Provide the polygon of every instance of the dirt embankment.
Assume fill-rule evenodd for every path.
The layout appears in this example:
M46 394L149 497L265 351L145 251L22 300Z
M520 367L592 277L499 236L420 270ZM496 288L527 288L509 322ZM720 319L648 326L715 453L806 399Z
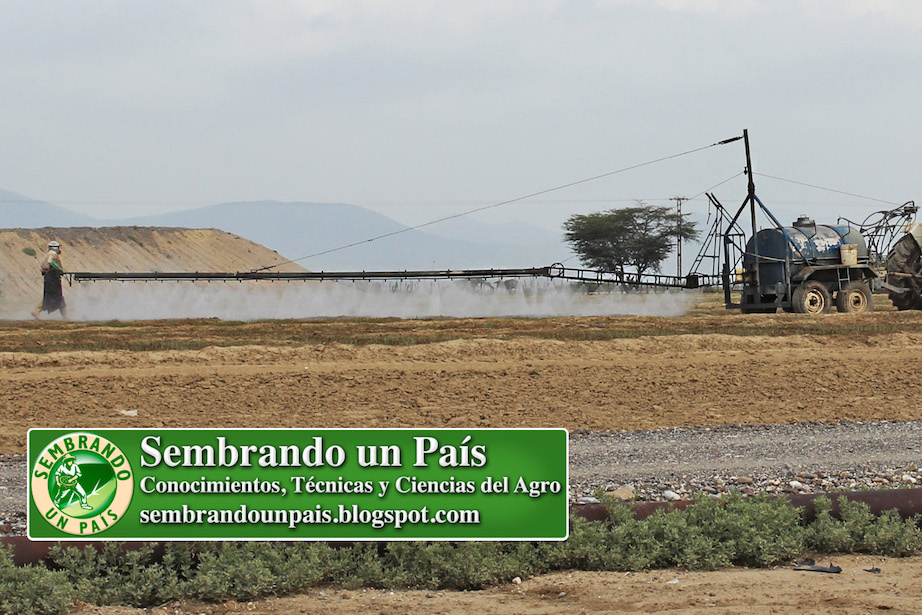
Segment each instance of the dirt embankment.
M39 270L39 264L51 239L62 244L62 259L66 271L121 272L146 272L165 271L184 272L207 271L244 271L284 262L285 258L272 250L236 235L215 229L191 229L156 227L47 228L36 229L0 229L0 318L22 318L24 306L34 306L41 294L42 279ZM302 271L300 266L290 263L279 267L276 271Z

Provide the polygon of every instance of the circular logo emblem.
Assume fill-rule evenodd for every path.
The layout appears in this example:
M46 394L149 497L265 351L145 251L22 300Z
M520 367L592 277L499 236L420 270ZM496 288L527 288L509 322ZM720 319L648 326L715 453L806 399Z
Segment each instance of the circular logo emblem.
M31 472L30 489L33 502L48 523L67 534L83 536L96 534L107 529L120 520L131 502L134 486L132 471L127 458L117 446L106 438L88 432L75 432L57 438L42 450Z

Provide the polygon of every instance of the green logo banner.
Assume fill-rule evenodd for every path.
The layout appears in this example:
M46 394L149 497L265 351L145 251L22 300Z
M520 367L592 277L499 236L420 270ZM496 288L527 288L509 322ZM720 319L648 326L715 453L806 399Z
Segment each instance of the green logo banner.
M565 540L568 534L568 432L563 429L31 429L28 436L29 480L28 536L34 540Z

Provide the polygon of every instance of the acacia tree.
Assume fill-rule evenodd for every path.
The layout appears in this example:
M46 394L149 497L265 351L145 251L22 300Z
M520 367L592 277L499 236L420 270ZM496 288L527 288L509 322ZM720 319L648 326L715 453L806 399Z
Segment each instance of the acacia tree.
M577 214L570 217L563 225L566 241L578 255L582 264L593 269L624 274L626 268L633 268L639 275L649 270L659 271L661 264L673 249L676 239L695 240L700 236L695 224L687 219L688 214L676 214L670 207L650 206L638 201L636 206L593 213L586 215Z

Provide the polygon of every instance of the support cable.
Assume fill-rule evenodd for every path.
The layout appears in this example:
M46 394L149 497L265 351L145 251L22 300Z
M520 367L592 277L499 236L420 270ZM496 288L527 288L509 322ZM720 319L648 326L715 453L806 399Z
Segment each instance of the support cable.
M743 138L738 136L704 146L630 166L609 172L543 190L519 197L484 206L434 220L345 245L318 252L302 257L251 270L252 274L296 262L339 251L422 228L438 223L517 202L601 179L632 170L688 155L714 147L728 144Z
M711 192L718 187L731 181L741 176L745 175L745 171L742 171L721 182L700 192L694 196L687 199L688 200L694 200L705 194Z
M895 202L843 191L825 187L798 181L778 177L756 172L754 175L788 183L794 184L844 195L891 205L899 206L900 203Z

